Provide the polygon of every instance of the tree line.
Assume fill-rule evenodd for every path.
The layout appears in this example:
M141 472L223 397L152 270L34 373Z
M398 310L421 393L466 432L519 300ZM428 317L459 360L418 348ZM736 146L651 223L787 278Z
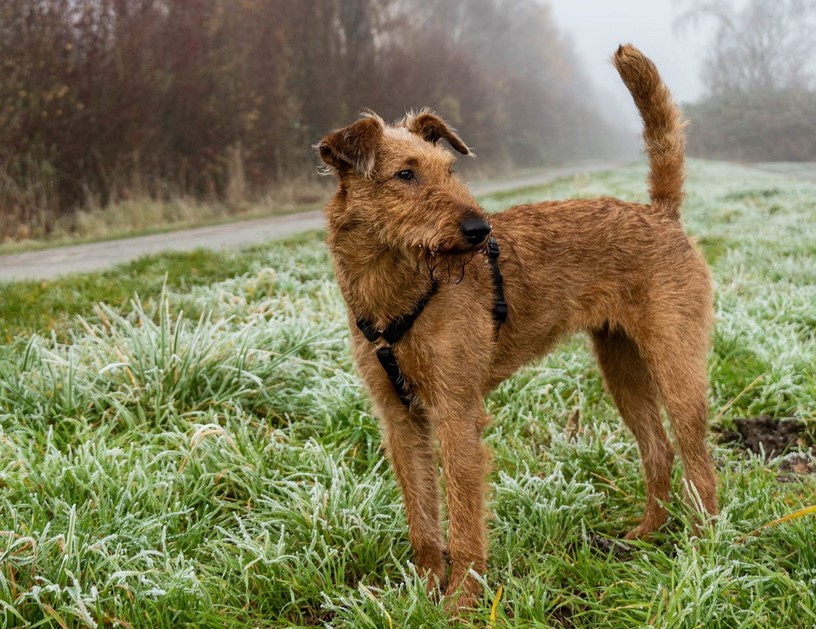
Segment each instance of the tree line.
M689 146L691 155L749 161L816 161L816 0L751 0L738 4L725 0L693 0L686 3L686 10L679 20L681 25L710 19L715 24L715 35L704 59L702 79L707 93L700 102L687 106L686 112L692 123Z
M620 135L602 118L568 43L557 27L546 3L528 0L234 0L4 0L0 5L0 205L6 226L15 222L42 223L90 204L102 206L137 194L160 198L183 194L224 200L236 184L258 192L281 181L312 176L316 168L311 146L328 130L349 123L363 108L371 108L390 120L402 116L408 109L429 106L448 119L476 149L482 165L497 168L540 165L612 153Z

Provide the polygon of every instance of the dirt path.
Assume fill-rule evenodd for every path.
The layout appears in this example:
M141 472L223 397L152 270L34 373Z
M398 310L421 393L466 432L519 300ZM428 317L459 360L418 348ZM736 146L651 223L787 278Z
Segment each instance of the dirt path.
M31 279L47 279L70 273L100 270L147 255L173 250L236 248L265 242L325 226L321 210L232 223L101 242L59 247L10 255L0 256L0 281ZM559 168L501 179L477 182L470 186L475 196L547 183L558 178L614 168L620 165L604 163Z

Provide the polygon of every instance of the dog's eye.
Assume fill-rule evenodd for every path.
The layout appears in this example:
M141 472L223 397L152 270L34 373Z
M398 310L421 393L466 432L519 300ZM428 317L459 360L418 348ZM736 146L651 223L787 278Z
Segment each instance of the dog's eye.
M396 173L396 177L402 180L408 181L414 179L415 175L414 176L414 171L409 169L398 171L400 172Z

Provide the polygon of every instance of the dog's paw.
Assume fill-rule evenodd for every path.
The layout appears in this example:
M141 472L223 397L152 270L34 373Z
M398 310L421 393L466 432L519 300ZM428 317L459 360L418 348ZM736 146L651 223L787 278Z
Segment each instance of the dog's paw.
M650 533L654 530L653 527L650 527L644 524L640 524L625 534L623 538L625 540L633 540L645 538Z
M432 600L438 601L441 593L445 591L448 583L447 576L447 569L448 565L446 551L443 546L442 548L427 549L423 552L417 552L415 557L417 572L419 576L426 580L426 592Z
M444 600L444 605L447 613L455 615L462 611L475 608L482 592L481 584L470 574L458 578L453 574L445 591Z
M425 580L425 591L430 600L437 602L441 601L442 593L446 590L447 582L446 576L444 570L440 571L430 572L426 572L422 575Z
M450 616L455 617L466 611L471 610L477 607L478 597L476 594L462 591L458 591L452 594L446 593L444 597L444 604L445 612Z

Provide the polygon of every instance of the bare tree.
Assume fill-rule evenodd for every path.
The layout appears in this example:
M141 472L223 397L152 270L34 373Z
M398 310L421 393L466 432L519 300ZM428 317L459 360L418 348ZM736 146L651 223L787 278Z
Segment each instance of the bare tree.
M18 224L40 224L47 231L49 220L88 204L106 204L141 196L164 198L178 194L223 198L241 182L250 194L278 181L315 173L311 145L327 130L344 124L366 107L392 119L421 106L436 108L479 149L480 164L494 169L529 166L604 154L615 135L598 113L567 40L561 34L546 2L539 0L231 0L0 0L0 219L0 239Z
M729 0L690 0L676 23L678 27L693 26L707 18L715 22L717 29L711 48L705 59L703 78L706 86L712 95L759 90L780 90L812 87L814 78L814 54L816 50L816 0L750 0L742 9Z
M713 20L716 26L716 35L705 58L702 78L709 92L701 102L688 106L687 113L692 121L688 151L700 156L752 161L791 160L813 160L816 156L816 79L814 64L816 58L816 0L750 0L740 7L729 1L688 0L685 11L678 21L678 26L694 25L702 20Z

